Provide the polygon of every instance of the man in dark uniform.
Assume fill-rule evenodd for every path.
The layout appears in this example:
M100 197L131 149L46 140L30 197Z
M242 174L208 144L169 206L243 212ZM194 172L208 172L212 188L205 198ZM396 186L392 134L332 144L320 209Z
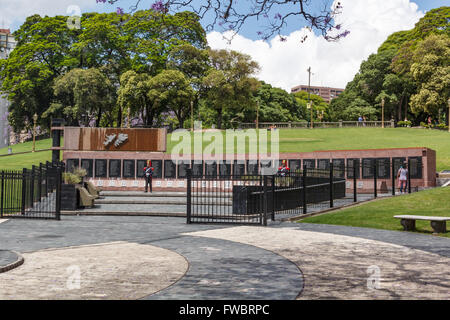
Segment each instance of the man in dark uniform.
M148 159L147 166L144 167L145 179L145 192L148 192L148 186L150 186L150 192L152 192L152 178L154 169L151 165L151 161L149 160Z

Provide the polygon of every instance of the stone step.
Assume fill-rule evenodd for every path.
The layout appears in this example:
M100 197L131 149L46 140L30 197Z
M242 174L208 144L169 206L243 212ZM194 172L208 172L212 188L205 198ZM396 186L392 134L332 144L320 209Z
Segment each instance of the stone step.
M164 216L186 216L186 205L176 205L172 204L168 205L166 204L162 205L154 204L151 205L147 204L96 204L94 207L81 209L74 211L63 211L60 213L67 215L141 215ZM95 200L98 201L99 199Z
M186 205L187 201L186 197L168 197L170 198L163 197L114 197L110 196L104 198L96 199L94 204L127 204L132 205L136 204L159 205ZM200 204L210 204L208 205L222 204L231 205L232 203L231 198L215 198L197 197L193 199L193 203Z
M100 196L105 198L112 197L137 197L154 198L154 197L158 198L162 197L167 198L187 198L187 192L151 192L153 193L148 192L146 193L142 191L100 191ZM192 194L196 197L211 197L222 198L226 197L231 198L232 196L232 192L227 193L223 192L218 193L210 192L195 192Z

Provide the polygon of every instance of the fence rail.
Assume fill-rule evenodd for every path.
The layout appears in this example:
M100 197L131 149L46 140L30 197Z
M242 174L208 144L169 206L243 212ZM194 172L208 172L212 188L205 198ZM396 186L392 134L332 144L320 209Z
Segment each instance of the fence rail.
M62 173L64 170L64 163L58 162L48 163L37 166L33 166L31 170L25 168L21 171L1 171L0 176L1 180L0 199L0 218L52 219L60 220L61 194L61 189Z
M383 121L339 121L337 122L313 122L312 127L315 128L331 128L354 127L383 127ZM259 122L258 127L260 129L268 129L272 128L285 129L306 129L311 128L311 122ZM245 129L256 128L256 123L240 123L238 128ZM392 120L388 121L384 121L384 127L394 127L396 123Z

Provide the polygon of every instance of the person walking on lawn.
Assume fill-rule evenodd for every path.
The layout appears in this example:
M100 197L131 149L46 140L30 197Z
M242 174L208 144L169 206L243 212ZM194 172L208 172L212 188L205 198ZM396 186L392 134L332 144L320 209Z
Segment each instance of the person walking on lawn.
M152 193L152 180L154 168L152 167L150 159L149 161L148 159L147 166L144 167L145 179L145 192L148 192L148 186L150 186L150 193Z

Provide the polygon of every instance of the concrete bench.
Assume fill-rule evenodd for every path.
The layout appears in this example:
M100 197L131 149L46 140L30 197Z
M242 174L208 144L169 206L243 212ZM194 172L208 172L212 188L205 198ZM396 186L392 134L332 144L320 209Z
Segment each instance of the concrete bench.
M394 218L401 219L401 224L404 228L405 231L415 230L415 221L418 220L422 220L431 221L431 228L432 226L434 232L437 233L445 233L446 231L446 221L450 219L450 217L423 216L411 215L396 215L398 216L394 216Z

